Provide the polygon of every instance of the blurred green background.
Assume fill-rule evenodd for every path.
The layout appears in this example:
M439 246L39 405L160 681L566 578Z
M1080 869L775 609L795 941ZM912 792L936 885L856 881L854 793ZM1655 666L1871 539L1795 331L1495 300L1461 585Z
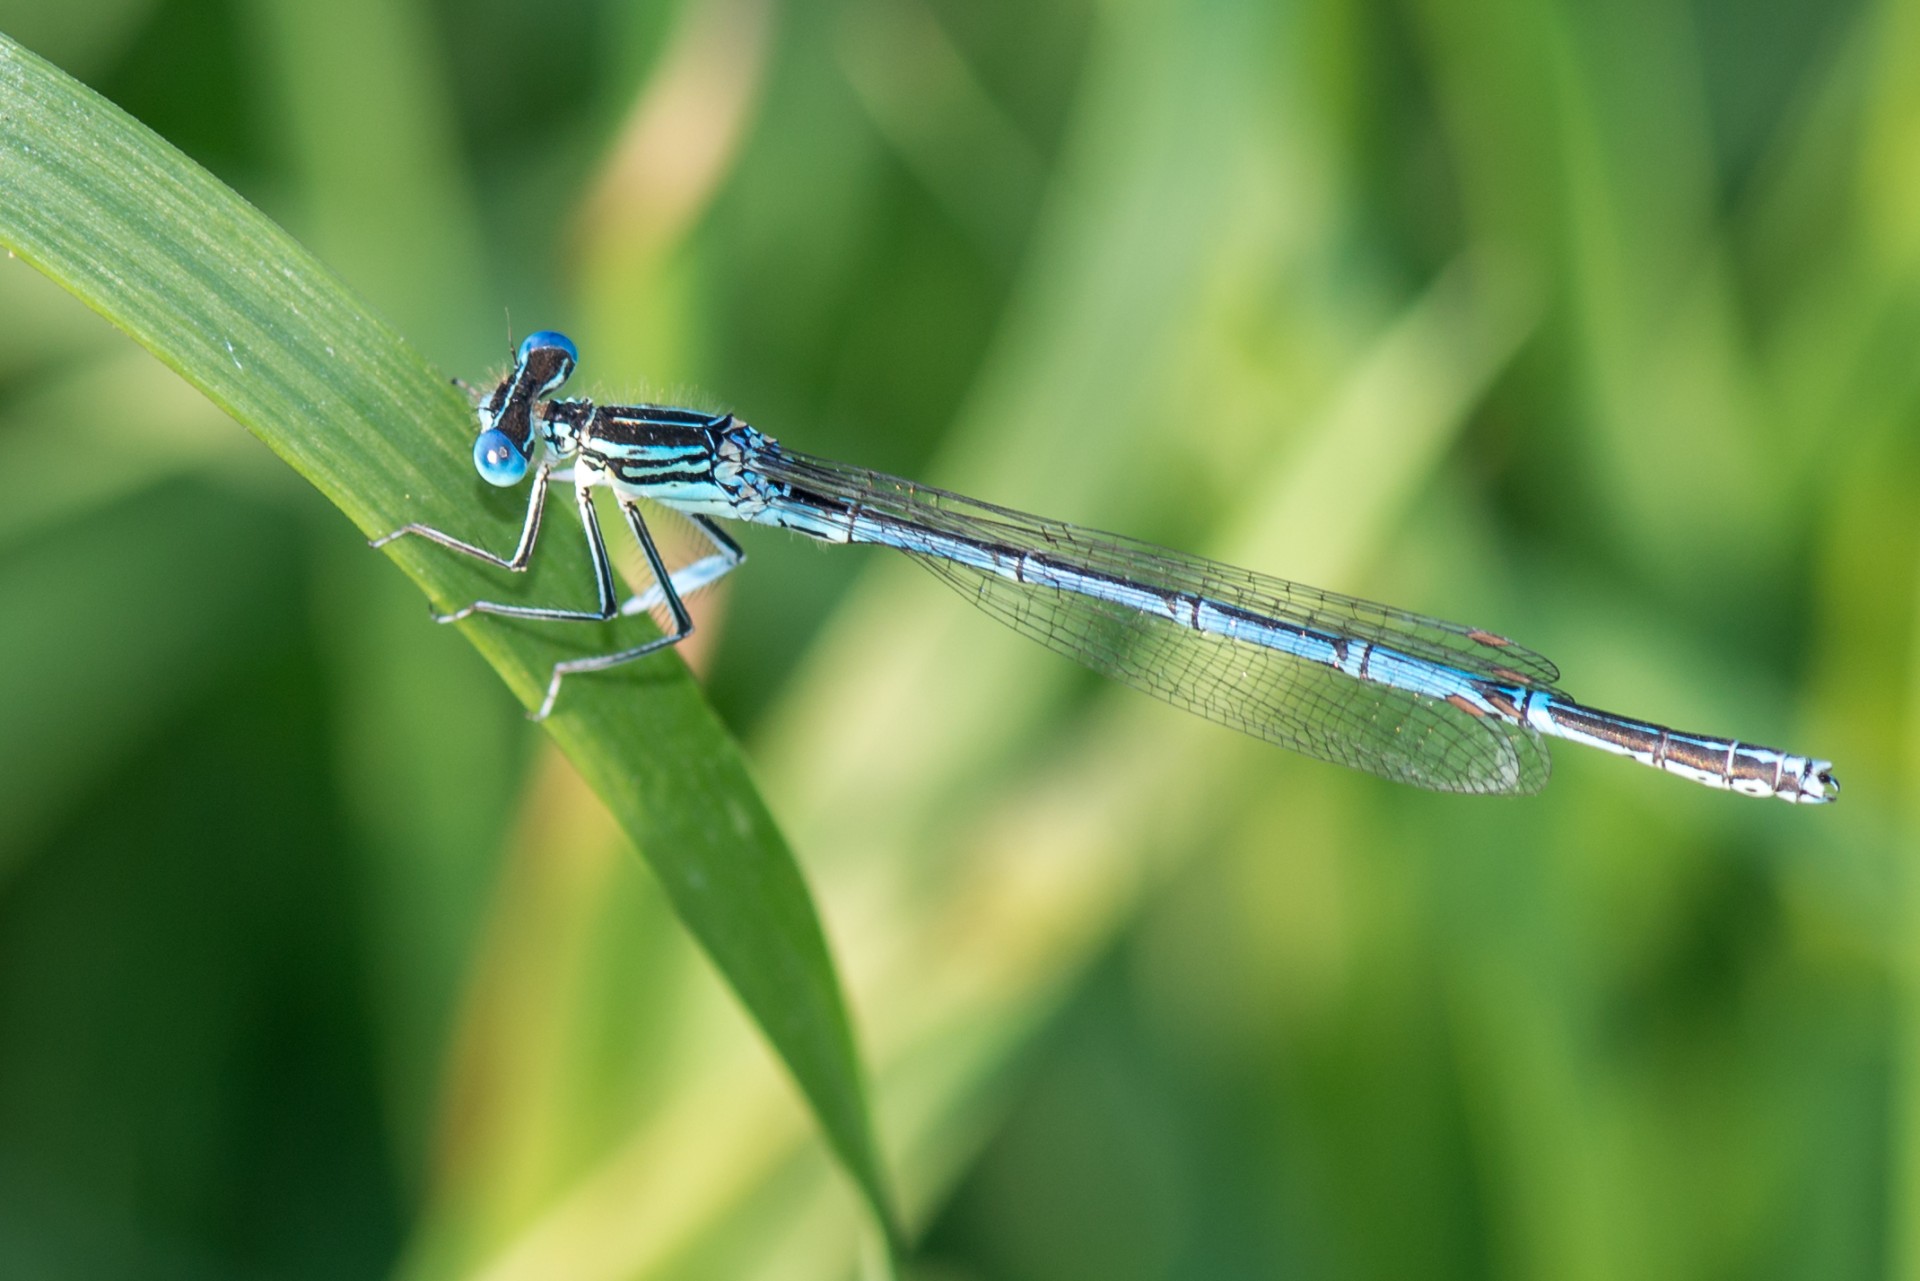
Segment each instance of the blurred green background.
M581 394L691 396L805 449L1503 631L1556 657L1585 702L1835 758L1847 795L1825 811L1729 798L1568 748L1545 795L1524 802L1434 797L1289 756L1102 683L994 625L907 562L745 531L751 563L706 605L697 663L809 871L855 1004L881 1128L932 1278L1920 1276L1913 850L1920 354L1920 3L1801 0L820 0L546 0L0 0L0 27L122 104L292 229L452 374L496 373L512 332L560 326L582 345ZM777 1064L675 924L639 858L480 661L336 512L177 379L21 263L0 271L0 945L0 1272L10 1277L849 1277L878 1264L870 1231Z

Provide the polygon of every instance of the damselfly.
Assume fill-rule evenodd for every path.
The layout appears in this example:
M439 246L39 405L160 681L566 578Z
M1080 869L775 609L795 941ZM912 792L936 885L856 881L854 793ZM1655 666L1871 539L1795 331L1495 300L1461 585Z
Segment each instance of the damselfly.
M784 528L825 542L882 544L908 553L996 619L1085 665L1203 717L1320 759L1435 791L1491 794L1536 792L1550 774L1547 735L1586 744L1715 788L1803 803L1831 802L1840 791L1829 762L1724 738L1684 733L1578 705L1559 691L1556 666L1503 636L1284 581L1114 535L1099 533L788 450L734 416L659 405L609 406L551 396L576 368L577 350L564 335L543 330L521 343L512 370L479 403L474 463L484 481L507 488L534 474L518 546L504 557L425 525L412 524L375 541L377 547L409 533L517 572L531 560L550 483L571 481L592 558L598 602L589 610L478 601L436 618L446 623L480 613L554 621L596 621L661 609L667 633L623 650L556 663L536 719L551 712L565 676L625 664L683 640L694 628L682 598L730 572L744 557L715 517ZM592 496L599 486L610 487L653 576L649 590L622 602ZM669 571L637 503L649 500L688 516L710 546L689 564Z

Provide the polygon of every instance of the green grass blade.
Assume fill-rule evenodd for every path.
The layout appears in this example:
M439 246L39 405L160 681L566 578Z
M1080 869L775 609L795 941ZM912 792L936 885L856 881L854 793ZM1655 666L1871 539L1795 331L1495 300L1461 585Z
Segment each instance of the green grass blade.
M0 37L0 241L119 326L267 444L370 535L419 519L495 546L510 546L523 497L480 492L469 462L471 411L449 382L296 242L191 160L105 100L5 37ZM667 659L569 686L548 728L648 859L686 923L769 1038L808 1098L830 1142L896 1239L847 1012L808 889L732 743L677 660ZM595 633L485 620L465 632L525 703L534 700L556 658L587 651ZM439 603L502 593L498 576L416 540L393 545L394 559ZM553 600L583 594L590 580L582 547L561 535L548 539L528 590Z

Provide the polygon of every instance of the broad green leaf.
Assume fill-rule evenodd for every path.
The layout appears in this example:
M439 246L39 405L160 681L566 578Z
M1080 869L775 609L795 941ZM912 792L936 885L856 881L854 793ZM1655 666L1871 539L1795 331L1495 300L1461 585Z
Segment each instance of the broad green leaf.
M488 492L470 469L471 410L440 373L291 238L191 160L97 94L0 36L0 241L111 320L268 445L370 535L420 520L492 546L511 545L525 495ZM567 686L548 729L651 863L677 910L782 1057L891 1239L898 1239L873 1136L849 1019L808 888L734 746L678 660L670 657ZM525 703L534 703L555 660L636 640L629 627L563 629L479 619L465 633ZM392 544L393 558L442 606L505 593L498 574L415 539ZM522 590L554 601L587 596L589 580L584 551L557 520Z

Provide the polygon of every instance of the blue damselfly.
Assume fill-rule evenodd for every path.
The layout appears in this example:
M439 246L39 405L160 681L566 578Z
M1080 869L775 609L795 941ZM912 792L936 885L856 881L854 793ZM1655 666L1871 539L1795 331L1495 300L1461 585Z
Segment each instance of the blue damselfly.
M659 405L609 406L552 397L577 364L577 350L564 335L543 330L521 343L512 370L479 403L474 462L484 480L506 488L534 475L522 533L514 551L503 556L417 523L375 540L377 547L409 533L514 571L530 563L550 483L571 481L592 557L598 603L585 611L478 601L436 618L445 623L480 613L554 621L597 621L660 609L671 630L632 648L557 663L535 719L551 712L565 676L633 661L686 638L693 626L682 598L732 571L744 555L714 518L776 526L826 542L884 544L908 553L996 619L1085 665L1203 717L1320 759L1435 791L1488 794L1537 792L1551 769L1544 736L1584 743L1708 786L1802 803L1831 802L1840 788L1828 762L1724 738L1685 733L1581 706L1560 692L1554 664L1500 635L1253 573L1126 538L1084 529L788 450L732 415ZM599 486L610 487L648 565L654 585L622 603L593 500ZM652 501L688 516L710 547L688 565L668 570L637 501Z

